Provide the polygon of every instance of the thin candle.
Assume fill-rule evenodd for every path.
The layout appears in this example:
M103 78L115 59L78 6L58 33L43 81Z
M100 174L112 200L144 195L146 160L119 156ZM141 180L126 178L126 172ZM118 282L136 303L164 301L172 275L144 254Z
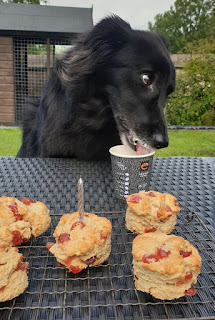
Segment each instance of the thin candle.
M82 221L84 221L84 196L83 181L81 177L78 182L78 201L79 219Z

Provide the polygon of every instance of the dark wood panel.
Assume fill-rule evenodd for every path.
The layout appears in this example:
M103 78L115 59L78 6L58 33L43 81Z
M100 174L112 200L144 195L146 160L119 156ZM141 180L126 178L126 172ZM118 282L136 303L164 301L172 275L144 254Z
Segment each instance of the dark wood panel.
M7 69L5 68L13 69L13 61L0 61L0 68L2 68Z
M4 98L6 99L1 99L1 93L0 96L0 110L2 110L2 106L9 106L7 107L12 106L14 105L14 99L10 99Z
M0 53L0 61L13 61L13 54L11 53Z
M1 114L1 111L0 114L0 122L7 123L11 123L15 121L15 119L14 114Z
M0 84L12 84L13 85L14 84L14 80L13 77L9 76L0 76Z
M12 78L14 74L13 73L13 69L0 69L0 76L12 76Z
M8 45L0 45L0 53L13 53L13 49L12 46Z
M0 82L0 91L11 92L15 91L14 90L14 86L11 84L1 84Z
M9 92L1 91L0 89L0 99L14 99L14 90L13 92Z
M5 106L1 105L3 106L0 105L0 114L4 115L2 114L7 115L7 114L10 115L14 115L14 107L13 105L9 106Z
M9 37L0 37L0 45L11 45L12 47L13 43L13 38Z

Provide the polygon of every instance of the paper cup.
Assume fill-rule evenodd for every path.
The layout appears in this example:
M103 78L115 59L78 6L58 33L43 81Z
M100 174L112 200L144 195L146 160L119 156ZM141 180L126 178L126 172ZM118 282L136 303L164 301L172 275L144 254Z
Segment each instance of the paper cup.
M128 195L142 191L144 192L149 190L150 181L151 175L151 171L154 153L154 151L150 149L150 153L145 155L136 155L134 151L127 147L123 145L113 146L109 151L111 156L112 170L114 187L115 193L117 198L124 200L126 199Z

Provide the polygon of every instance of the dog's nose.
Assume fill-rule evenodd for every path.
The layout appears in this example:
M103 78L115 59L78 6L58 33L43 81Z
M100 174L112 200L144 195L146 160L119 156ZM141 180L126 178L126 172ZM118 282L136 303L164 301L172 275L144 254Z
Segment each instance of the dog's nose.
M157 149L164 148L168 146L169 142L168 136L166 135L157 134L155 135L154 136L154 147Z

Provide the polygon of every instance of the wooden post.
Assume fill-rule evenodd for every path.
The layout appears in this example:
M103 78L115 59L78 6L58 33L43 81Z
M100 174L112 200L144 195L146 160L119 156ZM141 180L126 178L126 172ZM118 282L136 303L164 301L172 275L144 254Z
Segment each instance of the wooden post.
M14 74L13 51L13 37L0 37L0 123L14 123L15 119L14 108Z

